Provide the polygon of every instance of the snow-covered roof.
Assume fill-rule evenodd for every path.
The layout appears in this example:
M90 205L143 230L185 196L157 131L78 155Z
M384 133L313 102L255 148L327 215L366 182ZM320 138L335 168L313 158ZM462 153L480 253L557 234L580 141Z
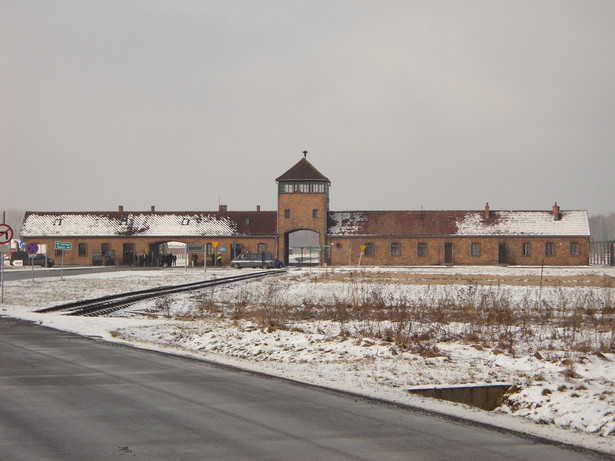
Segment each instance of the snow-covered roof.
M275 236L277 213L269 211L250 211L248 212L82 212L29 212L25 215L21 231L21 237L53 237L68 236L83 237L124 236L145 237L168 236L186 237L190 236Z
M584 210L568 211L561 211L556 220L552 211L491 211L488 218L482 211L358 211L330 212L328 216L329 235L379 235L402 236L436 236L440 235L463 236L590 236L588 213Z

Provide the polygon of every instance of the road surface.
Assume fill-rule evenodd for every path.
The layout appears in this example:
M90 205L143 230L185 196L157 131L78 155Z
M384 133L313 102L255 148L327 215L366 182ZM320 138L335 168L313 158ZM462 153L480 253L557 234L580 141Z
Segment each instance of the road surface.
M604 458L519 437L408 410L193 360L96 341L22 321L0 317L0 460L148 460L440 460L545 460L568 461Z

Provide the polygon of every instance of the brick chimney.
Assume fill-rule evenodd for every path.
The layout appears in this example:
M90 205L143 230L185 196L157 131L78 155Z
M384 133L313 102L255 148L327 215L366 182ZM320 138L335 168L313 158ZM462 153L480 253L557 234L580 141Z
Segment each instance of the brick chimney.
M556 201L555 201L552 211L553 209L553 217L555 221L559 221L561 218L560 208Z
M261 211L261 209L260 205L257 205L256 207L256 211L259 212Z
M485 206L484 215L485 219L489 219L490 217L490 209L488 201Z
M151 207L151 213L155 213L156 209L155 211L155 207L153 204Z
M119 205L118 207L118 211L119 213L123 213L124 210L122 205Z
M219 212L222 213L226 213L227 211L227 207L228 209L227 205L219 205Z

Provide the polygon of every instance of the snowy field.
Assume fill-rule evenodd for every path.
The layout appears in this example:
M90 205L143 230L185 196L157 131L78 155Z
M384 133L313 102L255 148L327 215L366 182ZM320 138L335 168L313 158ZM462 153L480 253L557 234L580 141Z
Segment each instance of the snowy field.
M116 272L5 282L2 315L32 320L41 324L95 338L196 357L215 362L431 410L615 454L615 268L592 267L572 268L470 267L425 267L417 268L351 268L290 270L286 275L141 303L114 315L100 318L71 317L56 313L38 314L34 310L61 303L150 287L183 283L238 273L229 269L203 270L180 268ZM515 388L495 411L487 412L464 405L411 395L407 390L417 387L512 383Z

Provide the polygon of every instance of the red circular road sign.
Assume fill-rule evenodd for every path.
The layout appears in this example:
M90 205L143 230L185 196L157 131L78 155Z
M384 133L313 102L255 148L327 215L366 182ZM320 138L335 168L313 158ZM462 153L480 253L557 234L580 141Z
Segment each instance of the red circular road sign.
M29 243L26 248L26 250L30 255L38 253L39 249L38 245L35 243Z
M9 225L5 224L0 224L0 244L5 244L10 242L13 237L13 231L11 227Z

